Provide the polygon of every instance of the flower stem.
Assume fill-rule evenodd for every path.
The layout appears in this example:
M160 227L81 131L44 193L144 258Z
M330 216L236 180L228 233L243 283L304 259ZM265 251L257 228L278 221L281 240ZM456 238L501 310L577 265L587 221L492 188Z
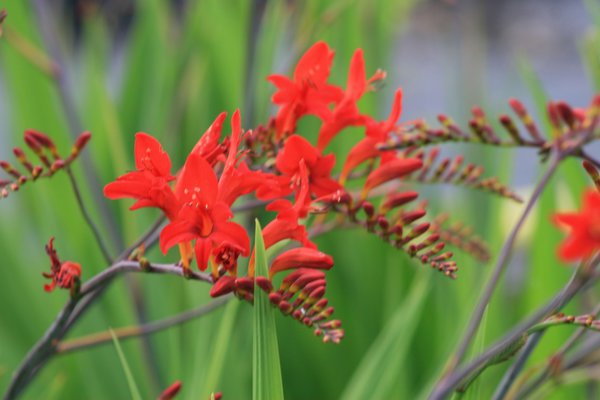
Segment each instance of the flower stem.
M472 341L482 320L483 315L488 304L506 267L508 259L519 232L540 196L556 170L562 158L559 152L553 152L553 156L546 171L536 186L521 215L509 235L504 245L498 258L492 274L482 294L472 315L466 331L457 349L448 362L442 378L438 383L431 397L436 398L439 387L443 386L447 376L455 370L457 366L462 360Z
M579 271L575 272L569 281L558 294L524 321L507 333L504 337L497 341L481 354L462 368L458 368L454 371L448 373L446 377L436 385L434 392L430 395L429 399L442 399L449 395L449 393L469 376L470 376L490 359L501 353L505 348L516 340L524 333L541 320L549 315L558 311L566 304L577 294L583 291L591 286L600 279L600 272L594 270L583 273ZM598 263L596 261L594 268Z
M79 186L73 173L70 167L66 167L65 170L69 178L70 183L78 205L80 210L83 217L93 234L95 238L97 244L103 256L105 262L111 264L113 259L106 245L98 228L95 224L83 200Z

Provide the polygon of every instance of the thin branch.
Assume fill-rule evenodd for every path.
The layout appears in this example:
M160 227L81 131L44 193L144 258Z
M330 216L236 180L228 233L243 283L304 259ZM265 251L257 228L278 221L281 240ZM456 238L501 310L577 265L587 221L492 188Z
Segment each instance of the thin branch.
M517 397L521 398L530 394L550 376L551 372L551 364L546 363L544 370L532 381L519 391ZM551 359L558 360L562 360L566 354L573 346L588 330L586 327L581 327L574 333L567 340L556 353L551 356ZM592 314L596 316L600 313L600 304L593 310Z
M545 331L534 332L528 339L527 342L521 351L520 351L517 359L506 372L493 395L493 400L500 400L504 399L513 382L520 372L522 368L541 339Z
M513 364L506 372L496 390L493 399L502 399L506 396L518 375L545 332L545 328L550 327L542 322L533 327L528 331L532 333L523 349L521 350L517 359ZM574 333L553 357L561 357L589 328L582 327ZM593 314L595 317L600 311L600 305L594 309ZM590 267L599 261L597 258L590 263ZM578 268L586 268L583 264ZM549 366L547 366L545 371L549 371Z
M116 336L120 340L141 336L149 335L192 320L207 314L226 304L232 297L232 295L227 295L216 299L207 305L166 318L139 326L126 327L113 330ZM78 350L91 348L100 345L111 342L112 338L110 332L106 331L93 334L79 338L61 342L57 346L56 353L63 354Z
M139 262L133 261L121 261L114 264L110 267L104 270L85 283L81 288L80 295L84 296L102 286L116 276L122 273L138 272L165 274L169 274L181 276L191 280L203 281L209 283L213 283L212 277L208 274L193 271L189 271L188 276L184 275L183 270L180 266L173 264L152 264L147 266L147 268L142 268Z
M74 175L70 167L64 168L69 178L70 183L78 205L82 215L88 226L92 232L96 240L96 242L104 258L104 261L109 264L112 263L113 259L106 245L98 228L91 217L83 199L78 184Z
M71 92L68 87L68 81L65 73L66 69L66 63L64 59L63 54L57 41L58 36L52 24L51 17L51 11L46 1L40 0L35 0L33 3L37 18L42 38L50 59L55 67L54 74L51 75L56 86L60 101L67 120L72 138L74 139L84 130L82 122L80 118ZM103 221L105 221L113 239L115 248L123 247L123 239L120 231L117 227L100 188L102 187L101 180L93 166L91 159L88 153L84 153L81 157L84 172L87 180L92 183L91 188L95 202L102 216Z
M528 318L514 328L480 355L463 367L451 373L441 382L437 386L434 392L430 395L430 399L441 399L449 395L451 391L467 378L484 365L490 359L496 356L505 350L510 344L514 342L531 327L547 316L558 311L574 297L577 293L582 292L590 287L600 279L600 272L596 271L590 272L574 273L569 281L557 295L553 297L550 301L540 308Z
M449 361L445 372L437 387L443 386L446 376L453 371L462 360L480 324L486 308L504 271L513 246L519 232L540 196L546 186L556 170L562 158L558 152L554 152L551 162L543 176L536 186L521 215L504 244L493 271L493 273L484 290L472 316L465 334L456 351ZM431 397L435 398L436 390Z

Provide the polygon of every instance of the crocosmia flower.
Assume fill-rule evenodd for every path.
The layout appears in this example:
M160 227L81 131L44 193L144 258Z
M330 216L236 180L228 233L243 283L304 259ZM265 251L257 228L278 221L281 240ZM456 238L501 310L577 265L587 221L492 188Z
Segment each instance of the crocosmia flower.
M145 133L136 133L135 144L135 156L136 170L125 174L105 186L104 191L105 196L111 199L130 198L138 200L131 208L132 210L144 207L156 207L162 209L169 219L175 218L179 209L178 201L168 183L176 178L170 174L171 164L169 156L162 148L161 144L153 137Z
M53 236L45 247L51 263L51 269L50 273L41 273L44 277L52 280L50 284L44 285L44 290L48 292L52 291L57 287L67 289L74 290L81 276L81 268L80 264L70 261L61 262L53 246L54 238Z
M313 194L318 197L325 196L342 188L331 176L332 170L335 164L335 156L331 154L323 156L320 151L304 138L298 135L292 135L287 140L283 149L281 150L276 159L276 166L285 178L284 185L294 190L299 189L301 180L300 165L300 160L304 161L308 173L309 187L309 193Z
M275 118L278 137L294 132L297 120L304 115L313 114L325 119L330 112L328 106L331 102L339 100L343 94L341 89L327 83L334 53L325 42L316 42L302 57L297 64L292 80L283 75L269 75L268 80L277 87L278 91L272 97L273 103L281 106Z
M554 221L560 226L565 228L569 231L569 235L560 246L558 252L560 258L566 262L576 261L582 259L588 258L600 249L600 193L594 190L588 190L584 196L584 200L583 209L578 212L555 214Z
M196 240L194 248L199 269L206 270L211 255L222 261L226 269L235 271L238 255L248 256L249 252L249 238L244 228L238 224L229 220L234 216L228 205L220 199L219 193L218 180L212 168L204 158L197 154L191 154L187 159L184 171L178 181L178 188L181 192L182 207L176 219L164 228L160 235L160 247L165 254L168 249L176 244Z

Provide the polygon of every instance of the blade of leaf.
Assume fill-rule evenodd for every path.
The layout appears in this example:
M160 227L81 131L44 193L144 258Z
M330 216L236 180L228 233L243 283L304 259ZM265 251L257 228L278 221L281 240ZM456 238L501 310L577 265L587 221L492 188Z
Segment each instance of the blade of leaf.
M421 311L424 306L427 294L431 287L431 275L427 273L421 273L416 276L409 294L373 343L366 355L356 369L342 396L343 400L388 398L388 394L393 387L395 380L402 372L405 363L408 350L419 320L422 316Z
M277 336L273 310L266 293L256 285L255 289L254 308L253 366L253 400L268 400L283 399L283 390ZM255 239L255 266L256 276L268 276L268 271L265 248L261 228L258 220L256 220Z
M142 400L139 390L136 384L132 374L128 363L125 357L119 342L113 330L109 328L114 344L126 377L129 387L131 394L132 400Z

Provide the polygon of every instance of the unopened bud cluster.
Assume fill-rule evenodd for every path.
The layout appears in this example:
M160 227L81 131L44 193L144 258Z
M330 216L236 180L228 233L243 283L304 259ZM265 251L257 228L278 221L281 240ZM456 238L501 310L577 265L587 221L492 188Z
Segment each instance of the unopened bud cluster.
M37 160L31 160L21 148L17 147L13 148L13 153L21 167L20 169L8 162L0 159L0 168L11 178L7 179L0 179L0 198L4 198L8 196L10 191L16 191L27 182L34 181L42 177L50 177L60 170L66 168L76 159L91 137L89 132L82 133L76 140L71 150L70 154L66 157L61 157L52 139L43 133L35 130L26 130L24 134L24 140L26 145L34 154Z

